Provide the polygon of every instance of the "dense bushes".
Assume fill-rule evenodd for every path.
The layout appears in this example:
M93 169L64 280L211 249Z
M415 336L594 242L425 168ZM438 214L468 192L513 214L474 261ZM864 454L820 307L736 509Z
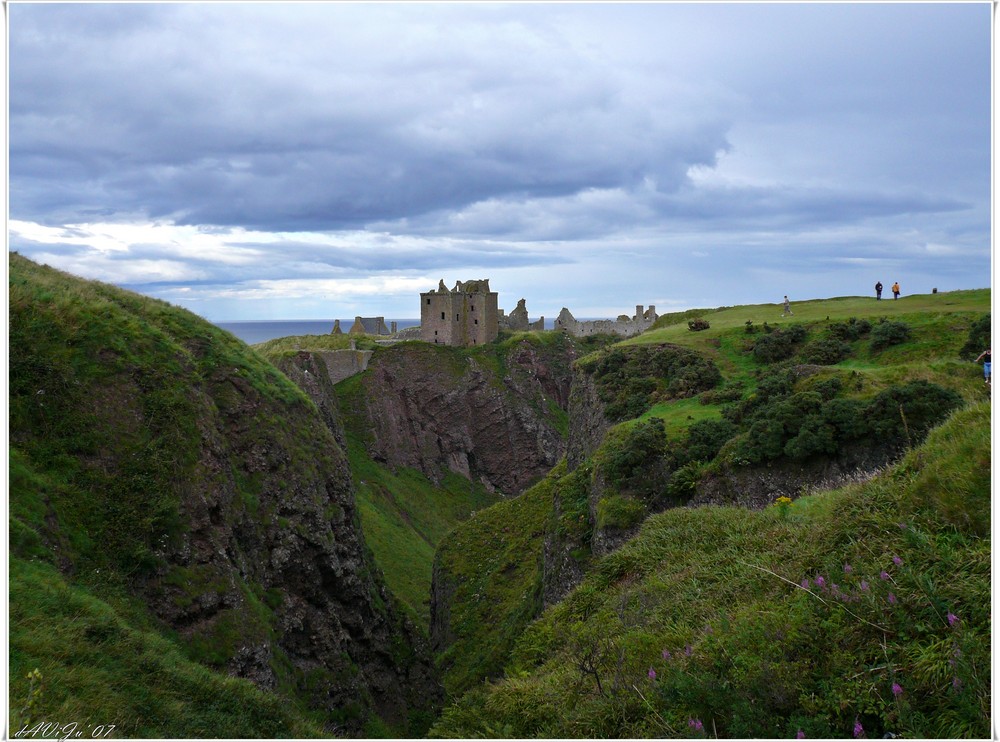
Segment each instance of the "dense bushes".
M655 401L690 397L715 386L722 377L716 365L697 352L671 345L656 346L615 347L595 357L581 362L581 369L592 374L597 384L599 398L605 403L605 417L614 422L635 418L647 410Z
M820 365L833 365L843 360L850 354L851 348L848 343L833 337L827 337L809 343L802 349L801 358L804 362Z
M983 315L971 325L967 340L965 344L959 352L959 357L966 360L973 360L985 349L990 348L991 340L991 314L988 313Z
M872 351L879 351L891 346L905 342L910 336L910 330L909 326L902 322L884 319L875 325L871 332L871 347Z
M597 468L607 485L617 492L627 492L645 496L652 496L660 486L661 477L657 475L656 469L662 469L665 463L666 443L663 420L656 417L630 425L621 427L609 434L596 459Z
M876 440L879 445L897 446L917 444L931 428L962 403L961 397L956 393L925 381L916 381L903 385L892 386L868 401L839 398L824 399L823 388L784 395L776 395L743 410L748 429L733 451L733 462L744 464L756 464L786 456L800 460L814 456L835 454L843 444L865 438Z
M752 353L755 360L762 363L771 363L789 358L794 355L798 346L806 339L807 331L800 325L794 325L785 330L777 329L772 332L761 335L754 343Z

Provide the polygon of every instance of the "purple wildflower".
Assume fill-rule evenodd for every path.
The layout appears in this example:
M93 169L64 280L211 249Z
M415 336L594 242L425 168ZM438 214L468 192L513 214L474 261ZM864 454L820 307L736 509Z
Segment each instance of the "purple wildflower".
M903 692L902 687L897 683L893 683L891 689L894 696L898 698Z
M866 582L868 581L862 580L860 584L860 587L861 591L866 592L869 590L869 583Z
M808 590L810 584L808 578L804 578L800 584L800 585L803 589Z
M863 727L859 720L856 719L853 731L853 738L861 738L865 736L864 728Z
M843 569L844 573L846 574L850 574L853 570L852 566L848 563L845 563Z
M953 613L949 612L946 617L948 622L949 626L953 627L959 622L959 618Z
M822 575L818 575L815 579L815 583L817 587L822 588L825 586L825 580L823 576Z
M885 571L884 570L880 572L880 579L885 580L883 581L888 581L890 578L889 574Z
M796 739L803 739L805 738L805 734L803 730L799 728L796 735Z
M684 651L685 655L689 657L693 654L693 650L690 644L686 646Z
M699 719L689 719L689 727L699 732L703 731L703 722Z
M897 600L896 595L895 597L894 593L890 592L887 596L887 599L890 604L896 604Z
M657 676L657 674L651 666L648 671L648 678L651 680L655 680Z
M903 563L901 558L897 556L893 556L892 559L893 563L897 566L899 566Z
M670 651L666 649L665 648L662 652L662 656L664 660L670 660L672 656Z

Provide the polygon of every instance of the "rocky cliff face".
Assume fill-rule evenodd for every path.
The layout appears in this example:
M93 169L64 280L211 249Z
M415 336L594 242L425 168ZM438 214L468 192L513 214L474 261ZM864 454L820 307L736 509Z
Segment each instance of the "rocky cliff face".
M234 338L189 313L108 286L81 281L14 256L11 260L11 444L34 470L58 477L61 487L46 496L47 517L38 526L40 539L60 554L57 563L71 578L86 580L98 594L112 584L136 596L181 639L195 659L269 689L292 694L327 714L327 730L339 735L359 734L372 711L402 731L415 716L433 714L442 697L424 638L395 605L367 554L358 523L349 469L331 430L337 427L330 408L317 410L298 389ZM304 365L300 375L319 380L320 368Z
M412 467L435 482L446 469L483 483L488 489L511 497L548 472L565 453L565 443L559 433L569 399L570 365L577 352L570 338L559 338L545 346L527 339L508 348L492 347L475 354L428 344L405 343L382 350L374 356L363 379L366 420L370 429L369 452L373 458L394 467Z
M592 375L576 368L573 377L568 407L569 413L569 431L567 453L567 463L570 470L577 468L598 449L610 427L603 402L599 398L597 387Z
M853 445L843 447L836 457L819 457L803 462L784 460L769 465L749 468L731 468L707 475L697 486L695 494L688 504L692 507L707 505L733 505L754 509L761 509L773 504L776 499L783 496L795 499L805 492L838 488L854 482L865 482L893 463L904 452L899 448L888 446Z

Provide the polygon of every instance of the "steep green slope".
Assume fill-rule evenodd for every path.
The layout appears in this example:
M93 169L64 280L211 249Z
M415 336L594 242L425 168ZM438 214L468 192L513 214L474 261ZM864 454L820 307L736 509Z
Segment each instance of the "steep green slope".
M553 480L565 470L562 463L544 480L517 497L484 510L458 528L442 542L435 558L431 623L431 633L448 694L458 695L485 677L497 674L502 668L516 639L541 607L541 549L552 498Z
M428 660L426 643L384 587L362 540L347 462L312 402L289 380L237 339L186 311L103 284L85 281L10 255L10 524L12 559L46 562L49 583L65 580L64 594L82 606L78 614L57 613L69 623L37 614L45 603L24 580L37 573L20 565L12 573L11 668L38 667L48 685L41 697L41 713L57 712L72 688L94 682L71 658L86 655L110 636L142 649L173 643L174 655L163 651L163 665L114 662L125 653L109 646L106 680L118 689L146 681L168 688L194 683L234 696L218 699L220 736L254 736L310 726L296 709L309 708L325 733L400 734L425 728L439 692ZM136 687L101 723L115 723L121 735L178 736L185 705L168 703L153 714L144 687ZM253 695L246 686L199 672L193 663L247 680L282 697L280 702ZM50 626L54 644L47 650L35 640L34 626ZM257 707L263 715L260 724L250 723L242 714ZM23 708L27 698L11 695L11 707ZM153 679L147 673L174 672L178 676ZM12 685L12 695L26 690L21 680Z
M598 561L581 586L532 625L519 640L503 680L473 690L448 709L432 732L440 737L796 737L879 737L889 732L901 737L983 737L989 733L990 601L990 405L981 403L959 412L891 470L873 480L759 511L731 508L674 509L649 518L636 539Z
M394 471L370 458L364 444L364 417L356 413L362 403L358 396L363 394L360 377L352 377L336 387L345 426L348 457L357 489L359 509L366 542L372 550L391 590L419 616L422 626L429 626L432 570L436 548L445 535L475 512L497 502L498 496L490 494L479 484L452 473L444 473L439 484L434 484L420 472L407 467Z
M687 320L702 313L663 319L663 327L578 360L574 388L592 386L589 398L605 421L606 436L581 456L574 471L554 470L547 481L548 515L541 546L521 552L508 583L484 583L481 590L440 596L449 603L440 609L464 615L486 614L492 605L506 605L500 592L532 594L533 583L516 577L540 571L544 603L556 602L592 568L595 557L617 548L637 531L648 515L679 505L744 504L758 509L773 503L778 493L796 498L831 479L841 482L866 479L924 438L928 430L961 405L984 398L981 368L962 358L963 347L974 333L979 343L988 324L988 290L910 299L911 312L903 313L904 299L895 304L896 319L880 322L881 316L854 316L860 310L890 312L888 304L858 299L817 301L769 330L745 322L759 308L739 307L705 314L713 326L701 333L688 330ZM487 655L510 644L493 625L485 624L454 640L462 643L461 662L443 665L446 686L453 694L469 686L476 677L492 677L498 670L498 660L487 661ZM462 528L444 542L439 558L441 574L461 571L448 546L461 541L472 551L460 559L471 562L484 559ZM479 542L487 544L501 538L502 520L489 532L490 518L481 521ZM507 613L526 625L539 602L525 601ZM595 437L570 419L570 443ZM677 348L697 351L692 359ZM437 644L447 648L451 636Z

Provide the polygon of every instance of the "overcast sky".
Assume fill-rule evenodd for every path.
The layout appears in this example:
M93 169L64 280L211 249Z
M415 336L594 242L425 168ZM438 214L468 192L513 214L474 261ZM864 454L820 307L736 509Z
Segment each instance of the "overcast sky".
M660 313L687 308L872 294L874 282L900 282L904 294L990 286L990 3L940 4L239 4L9 4L9 247L35 260L180 304L212 320L419 317L419 293L460 280L488 278L507 312L524 296L530 315L554 317L564 305L579 317L615 316L654 303Z

